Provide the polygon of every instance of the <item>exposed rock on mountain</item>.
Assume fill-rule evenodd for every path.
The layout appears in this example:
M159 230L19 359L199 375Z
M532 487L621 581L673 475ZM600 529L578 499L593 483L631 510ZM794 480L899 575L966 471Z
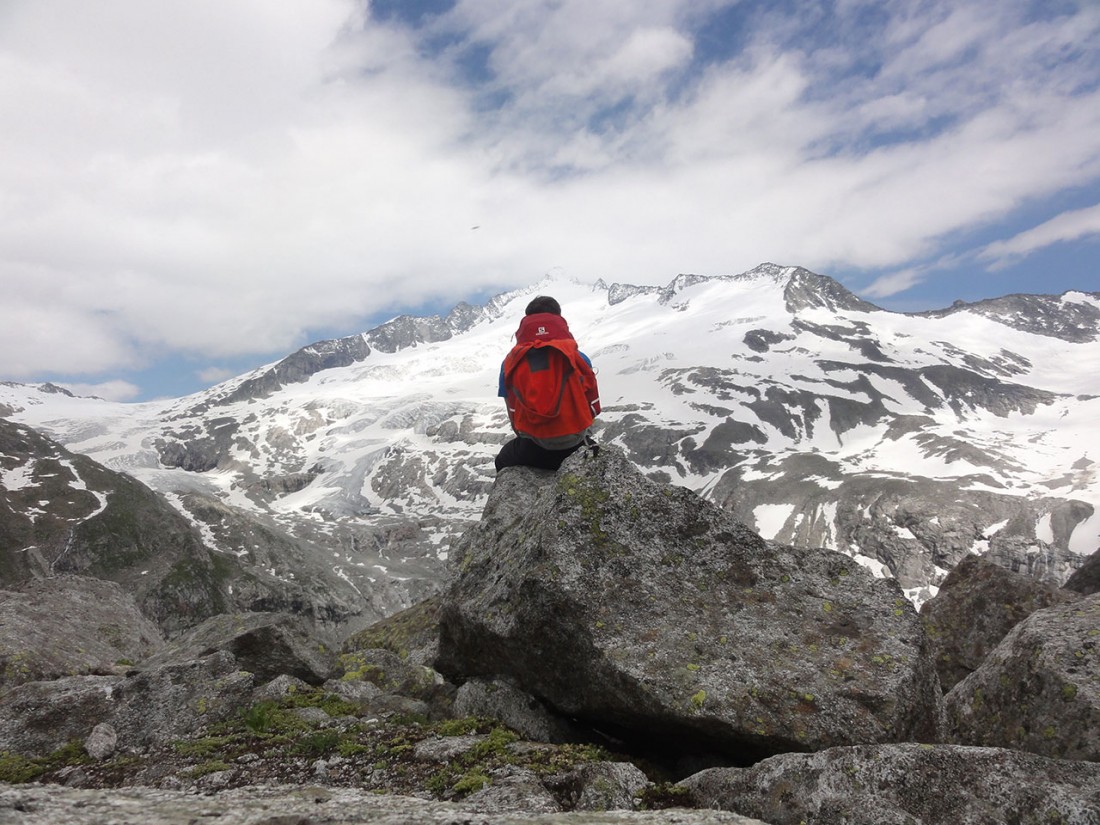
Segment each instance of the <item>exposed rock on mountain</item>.
M483 825L552 825L767 825L761 821L722 811L678 811L517 814L513 808L488 812L481 806L430 801L409 796L380 795L354 788L327 788L315 786L258 786L198 795L192 792L142 788L128 789L125 793L36 787L0 788L0 815L13 814L22 825L54 825L63 821L72 825L98 825L108 820L115 825L191 825L196 822L224 820L270 825L317 823L322 825L455 825L462 822Z
M1058 758L1100 761L1100 593L1038 611L1017 625L985 660L977 670L953 688L944 698L951 742L1013 748Z
M146 671L170 664L199 659L219 651L231 653L241 668L253 674L258 683L264 683L281 675L289 675L310 684L319 685L336 674L336 656L317 643L307 624L301 617L270 613L233 613L212 617L173 641L142 663L141 670Z
M135 597L143 610L168 634L225 610L228 605L228 583L243 573L232 560L213 555L203 545L196 531L167 502L130 476L110 471L85 456L71 453L59 444L26 427L0 420L0 452L8 478L19 477L0 488L0 582L8 587L41 577L65 572L115 581Z
M960 312L971 312L993 319L1002 324L1034 334L1047 336L1077 343L1094 341L1100 333L1100 307L1088 299L1090 294L1080 293L1070 293L1068 299L1055 296L1014 294L971 303L956 301L950 308L920 313L930 317L943 317Z
M73 675L108 675L123 672L136 662L147 658L164 644L161 632L139 609L132 596L114 582L67 575L27 581L13 590L0 592L0 692L24 682L50 680Z
M34 757L56 751L72 741L83 742L99 724L107 724L117 733L119 747L135 749L173 742L204 725L226 720L246 706L254 685L252 674L242 671L231 654L218 652L203 658L161 666L129 676L78 676L49 681L25 683L0 696L0 750Z
M931 644L941 686L945 692L975 671L1014 626L1037 610L1077 600L1077 594L1047 585L1033 577L1015 573L977 556L968 556L955 567L944 581L938 594L921 607L920 614Z
M1065 589L1087 595L1100 592L1100 549L1092 554L1078 570L1070 576L1065 585Z
M835 748L814 754L788 754L776 756L745 769L717 768L702 772L680 783L696 805L734 811L779 825L988 825L1044 825L1051 822L1091 824L1100 813L1100 765L1046 758L1009 750L941 745L889 744Z
M938 682L920 620L894 581L874 578L845 555L827 550L800 550L766 541L696 494L643 477L616 448L576 455L556 474L515 467L498 475L483 516L455 548L453 584L441 595L349 637L337 667L314 622L283 615L228 615L211 618L122 673L26 682L0 694L0 781L64 783L74 787L0 787L0 812L54 816L68 804L73 823L180 822L204 810L241 822L299 817L337 823L348 812L395 822L472 817L485 822L691 822L837 823L953 825L1060 822L1091 825L1100 809L1100 766L1088 760L1100 675L1090 663L1100 594L1036 612L1014 629L981 667L952 691L949 700L985 673L1005 690L1018 679L1028 695L973 694L969 708L1000 707L980 724L1007 730L1020 707L1023 727L1041 726L1050 758L1013 750L913 742L940 734L942 708ZM438 648L440 665L455 678L478 673L458 687L419 662ZM676 755L682 783L671 787L658 766ZM680 809L648 813L578 813L667 805ZM40 617L43 645L67 629ZM745 764L687 775L699 765ZM684 810L688 805L718 806L731 811ZM374 808L360 794L385 793Z
M728 760L746 761L787 750L815 750L852 742L934 741L939 734L940 690L919 618L894 581L879 580L844 555L826 550L802 550L766 542L725 513L687 490L650 482L612 447L591 459L587 453L573 454L557 474L513 467L499 475L480 523L471 528L455 551L460 571L442 602L439 670L453 679L506 677L562 714L628 739L640 733L669 752L714 750Z
M0 586L15 587L38 578L68 573L116 582L136 600L141 610L169 637L208 618L235 609L292 610L333 626L364 614L368 624L402 603L384 584L365 601L346 582L330 581L330 567L317 561L317 549L262 524L255 518L194 493L180 497L178 510L135 478L111 470L85 456L73 453L30 428L0 420L0 463L5 483L0 488ZM227 540L215 546L234 548L222 551L209 548L203 537ZM294 575L279 578L270 571L293 565Z
M480 307L460 305L446 316L396 318L370 331L305 347L281 361L187 398L131 406L81 399L51 389L0 385L0 409L78 453L133 476L165 495L211 550L245 570L226 609L298 609L343 632L354 631L439 589L451 543L477 518L493 479L493 454L508 435L507 419L496 393L498 369L526 303L538 292L554 294L599 373L604 406L596 431L601 441L619 446L648 476L697 490L772 541L841 551L879 576L896 578L915 604L931 597L952 566L971 553L1053 584L1062 584L1100 544L1100 483L1095 456L1100 390L1093 365L1100 356L1100 293L1017 296L910 316L878 309L830 278L798 268L765 264L737 276L679 275L665 287L550 280L496 297Z

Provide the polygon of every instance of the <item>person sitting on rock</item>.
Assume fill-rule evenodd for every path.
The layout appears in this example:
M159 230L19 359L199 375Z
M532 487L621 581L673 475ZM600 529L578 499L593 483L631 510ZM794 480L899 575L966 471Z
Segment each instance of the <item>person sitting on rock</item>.
M510 421L516 437L504 444L494 461L497 471L510 466L523 465L556 471L565 458L585 443L588 431L600 409L598 386L590 359L580 351L556 300L548 296L538 296L529 303L515 336L517 343L504 360L500 373L498 394L505 399Z

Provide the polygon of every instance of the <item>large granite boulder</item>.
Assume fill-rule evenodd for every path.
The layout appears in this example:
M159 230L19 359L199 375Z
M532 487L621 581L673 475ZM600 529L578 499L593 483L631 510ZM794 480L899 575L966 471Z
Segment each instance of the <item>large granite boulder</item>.
M78 675L119 675L135 663L149 656L165 644L159 628L143 615L134 598L114 582L75 576L59 576L28 581L11 590L0 591L0 690L30 681L46 680Z
M471 679L458 688L453 707L453 713L456 718L475 717L496 719L525 738L533 741L547 743L560 743L584 741L586 732L571 724L569 720L554 714L535 698L507 683L498 680L486 681L479 679Z
M31 756L47 754L74 740L85 741L99 724L111 725L121 747L136 748L173 741L202 725L224 721L250 702L254 682L250 674L241 672L233 656L221 651L200 659L166 665L127 676L82 676L22 684L0 697L0 750Z
M1014 748L1063 759L1100 761L1100 593L1038 611L1016 626L975 672L954 687L945 698L949 740L961 744Z
M197 822L230 822L254 825L284 825L314 823L329 825L412 825L454 825L461 822L483 825L515 825L520 822L532 825L707 825L768 825L730 812L668 810L640 812L629 811L598 813L530 813L518 816L513 808L492 814L464 804L432 801L409 796L378 794L358 788L274 785L269 784L221 790L217 793L196 794L192 791L139 787L117 790L83 790L54 785L0 786L0 821L31 825L102 825L108 821L114 825L192 825Z
M788 754L775 756L748 768L713 768L690 777L679 784L694 805L733 811L778 825L1033 825L1056 823L1086 825L1100 821L1100 766L1092 763L1057 760L1010 750L943 745L891 744L836 748L813 754Z
M563 714L623 738L660 746L666 753L712 751L719 760L747 763L774 753L823 749L841 744L936 740L940 733L941 695L929 648L917 614L893 580L876 579L849 557L828 550L803 550L767 542L725 512L685 489L657 483L642 476L616 448L603 448L597 458L575 453L556 474L517 466L499 474L481 520L466 533L455 549L459 569L443 597L438 669L453 680L503 678Z
M1053 585L1012 571L976 556L967 556L944 579L938 595L921 606L920 614L931 643L942 690L946 692L974 671L1013 627L1036 610L1076 600L1077 594L1061 590Z
M295 676L312 685L319 685L339 673L336 656L314 637L306 620L289 614L255 612L222 614L210 618L171 642L141 665L143 670L154 669L168 663L179 663L201 658L217 651L232 653L241 668L254 674L257 682L262 683L281 675Z
M1084 564L1074 572L1064 584L1066 590L1088 595L1100 592L1100 550L1097 550L1085 560Z

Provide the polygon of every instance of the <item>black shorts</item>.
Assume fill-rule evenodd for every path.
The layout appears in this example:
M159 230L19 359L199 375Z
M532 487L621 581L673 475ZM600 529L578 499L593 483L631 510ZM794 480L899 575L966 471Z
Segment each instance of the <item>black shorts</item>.
M563 450L549 450L540 446L528 438L516 437L503 445L495 460L495 467L498 472L506 467L521 465L550 470L557 470L565 459L582 446L583 442Z

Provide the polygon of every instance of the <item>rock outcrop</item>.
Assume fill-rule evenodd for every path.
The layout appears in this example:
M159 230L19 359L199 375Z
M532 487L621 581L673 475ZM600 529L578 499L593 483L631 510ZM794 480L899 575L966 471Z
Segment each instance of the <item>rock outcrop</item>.
M293 676L310 684L319 685L336 674L337 664L335 655L314 639L307 622L301 617L276 613L231 613L212 617L173 641L143 663L141 669L148 671L167 664L191 661L222 651L231 654L242 669L253 674L259 684L281 675Z
M714 753L717 761L748 763L774 753L823 749L841 744L937 740L940 727L940 691L929 649L916 612L892 580L876 579L845 555L825 550L801 550L768 542L692 492L646 480L617 449L603 449L596 458L577 452L555 474L515 467L500 473L480 523L467 532L456 551L460 570L443 598L438 669L453 680L507 678L557 711L627 740L643 738L669 752Z
M13 590L0 592L0 691L25 682L55 679L70 676L120 674L137 662L147 658L165 643L160 630L140 612L134 597L114 582L75 576L59 576L53 578L30 580Z
M1062 759L1100 761L1100 593L1072 602L1037 611L1014 628L974 673L955 686L944 699L950 740L962 744L1013 748Z
M1071 575L1064 585L1064 589L1086 595L1100 592L1100 549L1090 556L1080 568Z
M444 593L356 633L335 653L323 622L277 612L220 613L166 643L120 585L68 577L40 581L3 594L1 639L28 639L40 650L32 668L0 685L0 782L53 784L0 786L0 821L98 823L181 823L208 816L247 822L342 822L747 823L982 825L1100 822L1100 667L1094 654L1100 631L1100 596L1056 592L976 560L963 566L920 618L893 580L876 579L846 555L771 543L693 493L645 478L614 448L576 455L556 474L515 467L499 474L483 517L454 548L454 577ZM977 668L942 697L933 654L936 649ZM113 619L134 625L107 635Z
M196 822L232 821L260 825L305 825L310 822L327 825L358 825L369 822L381 825L454 825L461 822L482 825L513 825L520 822L535 825L687 825L768 825L753 819L722 811L668 811L573 814L553 813L518 815L513 811L488 813L471 805L431 801L402 795L379 795L357 789L316 786L260 786L199 795L187 791L135 788L120 791L99 791L0 785L0 820L29 825L99 825L108 821L116 825L191 825Z
M1007 569L977 556L967 556L949 573L936 596L921 606L920 614L931 643L942 689L946 692L973 672L1013 627L1037 610L1077 600L1077 595Z
M813 754L787 754L771 758L749 768L715 768L700 773L681 783L694 805L735 811L779 825L985 825L1046 825L1050 823L1095 823L1100 815L1100 765L1051 759L1004 749L904 744L836 748Z
M45 755L74 741L84 742L99 724L108 724L117 734L120 747L137 748L174 741L202 726L225 720L247 705L254 685L252 675L241 670L231 654L220 652L188 662L168 664L128 676L85 676L26 683L0 696L0 751L29 756Z

